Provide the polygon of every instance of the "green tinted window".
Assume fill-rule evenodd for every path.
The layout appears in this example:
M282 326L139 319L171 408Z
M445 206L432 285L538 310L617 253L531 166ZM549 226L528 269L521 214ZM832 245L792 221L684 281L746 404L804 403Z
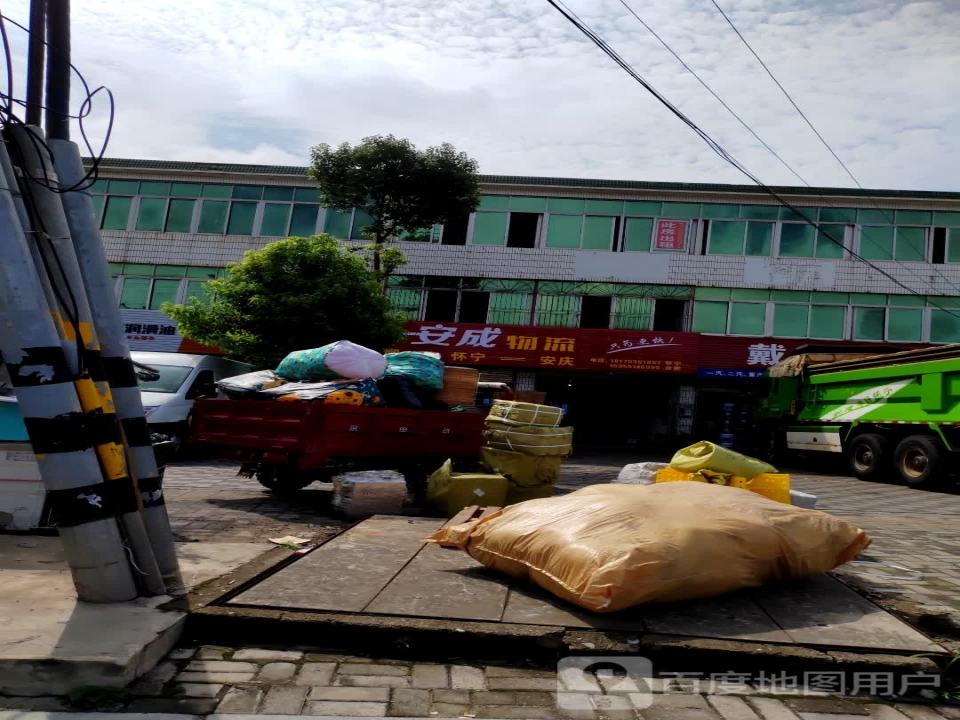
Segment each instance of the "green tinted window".
M695 290L695 296L697 300L710 300L729 299L732 291L728 288L698 287Z
M118 263L108 262L108 270L111 276L115 277L121 275L123 268L123 263Z
M850 224L856 224L857 212L855 208L821 208L820 213L820 222L830 222Z
M172 183L171 190L171 195L174 197L199 198L201 194L202 185L198 183Z
M851 293L849 297L850 304L863 305L887 305L887 296L883 294L859 293Z
M632 216L644 216L655 217L661 215L662 203L656 202L632 201L626 201L624 204L624 214Z
M251 235L253 231L253 226L257 203L251 202L232 202L227 229L227 234L232 235Z
M490 296L488 311L488 322L508 324L529 324L532 304L532 295L523 293L507 293L493 292Z
M260 235L264 236L285 237L287 232L291 209L290 204L281 204L265 203L261 226Z
M110 194L127 195L134 195L138 194L139 188L139 181L110 180L109 183L109 190Z
M952 228L947 230L948 235L947 248L947 262L960 262L960 228Z
M617 297L616 302L616 308L613 320L613 327L621 329L632 329L645 330L650 328L652 322L654 302L651 298L639 297Z
M185 276L187 268L186 266L176 265L156 265L154 269L154 276L158 277L177 278L181 278Z
M805 223L783 223L781 227L780 252L780 257L812 257L814 253L814 240L815 232L813 227Z
M546 241L547 247L562 248L579 248L580 240L583 217L578 215L550 215L548 225Z
M234 185L231 198L245 200L260 200L263 192L263 186L238 185Z
M780 207L780 218L787 221L805 222L818 222L819 208L813 207L800 207L792 208Z
M845 328L846 308L838 306L823 306L813 305L810 309L809 337L820 339L843 339L845 334Z
M351 232L350 239L365 239L364 230L372 224L373 219L368 213L358 207L354 212L353 222Z
M144 197L140 199L138 215L136 225L136 230L153 231L162 231L164 224L164 218L167 202L165 198L150 198Z
M547 205L547 198L520 196L511 196L509 203L509 207L511 211L518 212L535 212L540 213L545 212Z
M922 225L927 226L931 225L933 220L931 211L906 210L897 210L895 216L897 225Z
M149 182L145 181L140 183L140 194L147 196L167 196L170 194L171 184L168 182Z
M893 210L872 209L860 209L858 219L860 224L893 225L895 215Z
M623 211L623 201L609 200L585 200L585 213L600 215L621 215Z
M172 303L176 302L180 284L180 280L170 280L158 279L154 281L149 308L153 310L160 310L163 304L168 302Z
M623 246L625 251L640 251L644 252L650 250L652 232L653 230L653 220L638 218L627 218L624 235L624 241Z
M176 199L171 199L169 204L165 229L166 232L181 232L185 233L190 232L195 202L194 200Z
M914 261L921 262L926 259L926 229L915 227L896 227L895 259L899 261Z
M310 237L316 234L316 230L319 210L319 205L293 205L290 229L290 236ZM348 237L344 233L338 237Z
M605 250L612 250L612 244L614 221L614 217L591 216L587 216L584 221L582 246L584 249Z
M202 204L198 228L198 232L203 233L211 233L222 234L224 233L229 206L229 202L219 201L204 200Z
M703 333L722 334L726 332L728 303L724 302L708 302L698 300L694 302L693 331Z
M349 237L352 211L332 208L327 208L324 227L324 232L336 238L345 239ZM294 234L291 229L291 234Z
M704 204L702 210L704 218L737 218L739 215L739 205Z
M226 199L232 197L232 186L228 185L204 184L202 188L202 197L217 198Z
M798 302L808 303L810 299L810 293L805 291L773 290L770 293L770 299L775 301Z
M109 182L110 181L101 179L96 181L92 183L88 189L90 193L95 194L106 194L108 190Z
M155 266L151 264L141 264L127 263L123 265L123 274L127 276L148 276L153 275Z
M817 292L812 294L812 301L815 302L835 304L847 304L849 301L849 295L846 293L822 292Z
M489 212L479 212L475 214L474 230L472 243L480 245L506 245L507 213Z
M742 205L740 208L740 217L747 219L770 220L776 220L779 216L779 208L775 206L751 205Z
M816 257L826 259L842 259L844 255L845 241L845 225L821 225L817 231L816 252Z
M549 213L583 214L584 210L584 199L562 198L550 198L547 202L547 209Z
M953 343L960 342L960 320L957 316L960 312L952 313L942 310L934 309L930 311L931 318L930 331L930 342L948 342Z
M120 298L120 307L128 309L146 309L147 302L151 280L146 278L133 278L125 277L122 282L122 286Z
M208 286L206 281L196 280L190 280L187 285L187 301L191 298L196 298L204 302L208 302L209 300Z
M94 218L98 225L102 214L106 198L104 195L93 195L91 199L92 200L93 212Z
M312 187L308 188L299 187L294 189L294 199L296 202L311 203L316 203L320 201L319 188Z
M732 300L765 301L770 298L770 291L762 289L736 288L730 290L730 296Z
M923 327L923 309L888 308L888 320L887 339L891 341L920 341Z
M115 196L109 196L106 205L106 209L103 215L102 228L109 230L126 230L128 224L131 206L132 202L132 198Z
M421 300L423 291L418 289L402 288L392 288L388 290L388 296L393 308L401 313L405 319L411 320L415 320L419 319Z
M200 278L207 279L216 277L218 268L209 267L188 267L186 275L189 278Z
M926 303L924 297L913 295L888 295L888 305L892 306L909 307L924 307Z
M686 203L676 203L664 202L662 205L662 217L670 219L679 219L698 218L700 214L700 204Z
M884 328L885 308L859 307L854 307L854 321L853 338L856 340L884 340Z
M263 199L267 201L291 201L293 198L293 188L287 187L268 186L264 188Z
M777 337L807 337L809 306L800 304L774 304L773 336Z
M745 254L748 256L770 256L772 251L772 242L774 227L774 223L748 222Z
M506 210L509 206L509 197L507 196L483 195L480 199L478 209L483 210Z
M934 212L933 224L939 226L960 226L960 212Z
M739 335L763 335L765 327L766 304L758 303L746 303L732 302L730 316L730 334Z
M886 227L865 226L861 227L859 254L867 260L891 260L893 256L893 227Z
M744 235L746 228L746 223L741 221L712 221L710 225L708 251L711 254L742 255L744 246Z

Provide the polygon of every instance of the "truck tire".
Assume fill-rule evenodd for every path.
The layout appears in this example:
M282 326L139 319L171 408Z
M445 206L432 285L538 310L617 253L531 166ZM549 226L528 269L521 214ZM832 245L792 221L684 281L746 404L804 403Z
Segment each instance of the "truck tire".
M905 438L898 444L894 454L894 465L899 477L910 487L929 487L935 485L941 478L943 467L943 453L936 439L930 436L920 435L913 435Z
M288 494L300 490L313 482L313 478L295 468L283 466L262 465L257 469L256 476L259 483L272 492L278 494Z
M864 433L854 437L850 442L847 449L847 455L849 467L852 474L861 480L870 481L882 479L887 468L888 444L887 438L877 433Z

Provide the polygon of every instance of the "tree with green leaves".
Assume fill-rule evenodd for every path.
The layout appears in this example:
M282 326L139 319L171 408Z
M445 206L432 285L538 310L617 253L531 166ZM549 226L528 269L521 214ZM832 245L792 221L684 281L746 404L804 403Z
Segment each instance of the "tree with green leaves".
M197 341L220 348L229 356L263 367L274 367L289 351L320 346L344 338L380 351L403 336L403 320L391 307L378 279L365 262L328 235L317 235L309 238L295 237L272 243L259 250L247 252L240 262L229 267L225 277L209 281L206 301L194 297L187 306L165 304L162 309L174 319L183 335Z
M479 202L479 184L476 161L448 144L419 150L408 140L388 135L367 137L354 146L344 143L335 149L323 143L312 148L309 174L318 184L326 206L342 210L360 208L373 219L363 233L372 241L373 269L382 282L405 260L397 249L386 247L388 243L407 234L414 234L475 210Z

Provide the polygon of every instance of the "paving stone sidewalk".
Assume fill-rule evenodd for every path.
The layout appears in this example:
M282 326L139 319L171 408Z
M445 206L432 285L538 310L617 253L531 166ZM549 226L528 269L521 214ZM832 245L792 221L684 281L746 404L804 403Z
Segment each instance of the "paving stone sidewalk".
M851 698L787 685L759 687L734 674L703 680L682 676L651 678L629 685L616 676L598 676L594 692L557 692L557 674L551 670L460 664L424 663L285 650L204 646L174 650L164 662L131 686L128 704L113 709L127 713L150 713L296 715L336 717L515 718L534 720L848 720L955 720L960 718L960 706L892 701L868 696ZM61 698L0 698L0 709L66 710Z

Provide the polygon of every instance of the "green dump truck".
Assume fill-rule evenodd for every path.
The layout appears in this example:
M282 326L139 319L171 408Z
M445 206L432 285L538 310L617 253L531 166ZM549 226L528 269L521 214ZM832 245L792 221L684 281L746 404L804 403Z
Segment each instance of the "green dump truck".
M774 430L780 446L791 450L844 453L852 473L865 481L897 476L912 487L932 486L951 476L960 464L960 344L879 355L848 353L836 355L794 355L770 369L770 390L757 415Z

